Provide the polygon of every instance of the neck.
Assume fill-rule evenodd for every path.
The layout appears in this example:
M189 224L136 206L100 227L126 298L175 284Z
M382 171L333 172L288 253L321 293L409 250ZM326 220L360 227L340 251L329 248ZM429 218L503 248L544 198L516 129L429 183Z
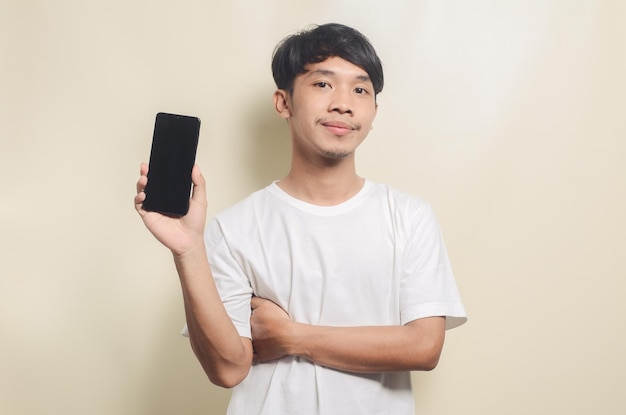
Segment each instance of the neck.
M352 154L345 159L337 160L333 163L328 163L322 166L318 165L293 163L287 176L278 182L278 186L284 191L294 197L306 202L322 206L330 206L339 204L349 199L358 193L364 185L365 180L357 175Z

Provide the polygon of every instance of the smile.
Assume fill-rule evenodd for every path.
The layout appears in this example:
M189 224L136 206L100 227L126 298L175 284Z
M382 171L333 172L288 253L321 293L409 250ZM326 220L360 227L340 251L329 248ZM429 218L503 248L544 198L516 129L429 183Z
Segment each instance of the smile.
M321 125L334 134L339 136L346 135L350 133L354 130L358 130L358 126L349 123L338 121L321 121Z

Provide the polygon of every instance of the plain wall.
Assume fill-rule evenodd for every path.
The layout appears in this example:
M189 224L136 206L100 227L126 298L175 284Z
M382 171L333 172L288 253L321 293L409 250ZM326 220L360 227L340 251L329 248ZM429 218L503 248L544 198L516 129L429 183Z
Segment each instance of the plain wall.
M0 2L0 315L0 414L221 414L230 393L209 383L180 332L184 319L179 285L169 253L148 234L132 206L139 163L148 159L155 112L166 111L200 116L203 122L198 160L208 181L210 216L286 173L290 154L286 124L273 114L270 97L274 89L269 66L273 46L286 35L311 23L340 22L355 26L370 38L384 61L386 80L373 130L356 157L360 174L430 200L439 218L470 321L449 333L440 365L434 372L414 374L418 414L626 414L626 309L623 298L626 291L626 116L626 4L620 0L472 1L227 1L5 1Z

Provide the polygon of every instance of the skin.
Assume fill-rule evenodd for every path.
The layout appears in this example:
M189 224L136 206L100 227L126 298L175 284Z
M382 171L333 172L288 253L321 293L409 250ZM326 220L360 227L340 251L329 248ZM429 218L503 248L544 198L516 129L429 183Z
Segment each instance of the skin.
M277 114L287 120L292 138L292 160L289 174L277 184L288 193L307 202L323 205L331 205L343 202L358 192L364 184L364 179L357 176L355 166L355 151L371 130L377 107L372 83L364 70L340 58L332 57L323 62L308 66L308 71L296 77L292 95L283 90L277 90L274 95L274 103Z
M145 225L158 240L171 250L180 279L192 348L211 381L220 386L233 387L244 379L253 362L262 363L289 355L300 356L321 365L351 372L376 372L416 370L431 370L437 365L444 341L445 320L442 316L415 320L403 326L330 327L309 325L291 321L287 313L271 301L255 297L251 301L252 312L251 323L253 340L239 336L220 300L206 255L203 236L206 214L206 185L199 168L195 166L192 173L193 189L189 213L181 218L172 218L142 209L148 166L142 163L135 201L135 206ZM362 188L365 180L357 175L355 167L355 151L371 130L377 109L372 83L364 70L340 58L332 57L322 62L309 65L306 72L296 77L292 94L278 89L273 96L276 113L287 121L292 139L292 161L289 173L277 184L286 192L299 199L319 205L333 205L346 201Z
M143 210L142 204L145 199L144 189L147 182L148 167L144 162L140 169L140 177L137 183L137 194L135 198L135 206L145 225L158 240L171 250L179 277L182 289L187 324L192 348L210 380L217 385L229 388L241 382L247 374L252 364L252 347L251 340L239 335L223 306L216 287L207 258L203 235L206 218L206 188L205 181L198 166L194 166L192 173L193 190L188 214L181 218L174 218Z

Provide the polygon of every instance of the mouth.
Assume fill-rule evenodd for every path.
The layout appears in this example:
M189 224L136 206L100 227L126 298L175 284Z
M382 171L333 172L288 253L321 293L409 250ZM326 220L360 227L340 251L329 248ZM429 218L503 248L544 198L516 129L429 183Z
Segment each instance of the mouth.
M340 121L328 120L325 121L323 120L319 123L329 131L335 135L341 136L346 135L350 133L355 130L358 130L358 126L351 123L344 122Z

